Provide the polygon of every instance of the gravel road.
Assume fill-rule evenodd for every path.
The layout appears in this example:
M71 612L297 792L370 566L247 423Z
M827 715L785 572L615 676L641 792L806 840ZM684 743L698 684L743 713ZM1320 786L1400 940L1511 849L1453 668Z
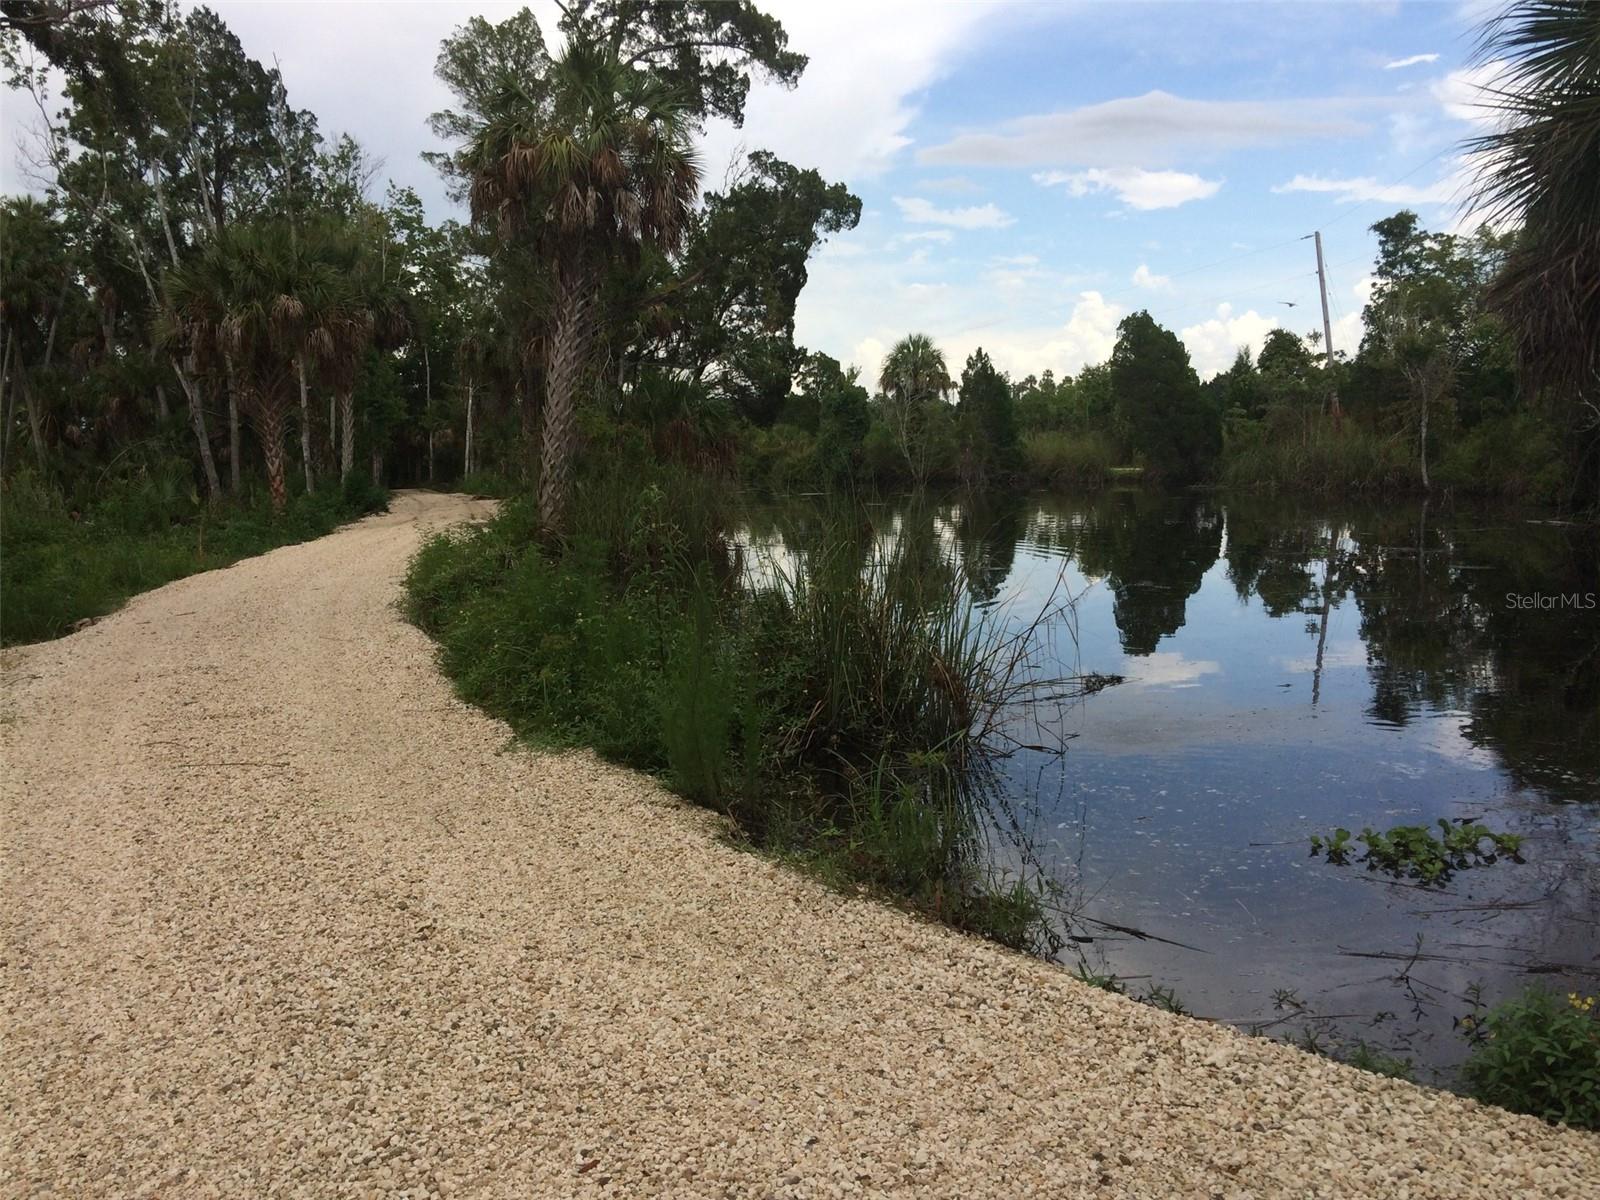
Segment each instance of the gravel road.
M147 594L79 635L4 655L0 1016L5 1196L831 1196L1428 1197L1593 1196L1600 1187L1600 1139L1354 1070L1087 988L1061 971L820 886L718 841L715 822L642 778L581 755L539 755L511 746L506 729L454 700L425 639L395 614L399 578L423 530L488 511L461 497L400 493L390 514Z

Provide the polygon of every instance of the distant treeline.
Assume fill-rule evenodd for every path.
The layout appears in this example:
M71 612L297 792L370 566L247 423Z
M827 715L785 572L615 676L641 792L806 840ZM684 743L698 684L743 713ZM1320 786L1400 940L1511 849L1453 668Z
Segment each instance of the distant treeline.
M738 122L753 78L793 84L806 67L779 23L747 2L641 6L620 0L582 0L562 7L560 55L527 9L497 23L472 17L443 43L436 70L454 98L430 123L452 148L432 157L471 220L432 222L407 188L371 195L376 166L351 136L325 137L314 114L292 107L280 73L250 58L215 12L163 3L57 6L7 2L0 10L0 54L12 85L33 90L51 117L34 148L43 193L0 201L0 474L32 481L12 498L54 493L67 513L89 513L140 481L162 480L175 524L260 490L280 514L293 496L368 475L379 486L458 483L538 491L548 533L560 537L566 491L585 448L625 434L665 463L686 464L780 492L875 484L1097 486L1126 471L1156 483L1357 492L1466 491L1594 508L1600 486L1600 183L1582 147L1595 145L1597 6L1528 2L1488 29L1485 51L1511 63L1501 94L1506 128L1472 146L1484 168L1478 201L1495 223L1468 235L1427 232L1408 211L1383 220L1361 347L1329 364L1317 339L1280 330L1216 378L1200 381L1179 338L1141 311L1123 319L1111 359L1068 378L1006 378L981 350L957 365L921 334L900 341L870 379L794 342L794 312L815 247L858 223L862 205L844 186L758 150L715 190L703 193L693 134L712 116Z

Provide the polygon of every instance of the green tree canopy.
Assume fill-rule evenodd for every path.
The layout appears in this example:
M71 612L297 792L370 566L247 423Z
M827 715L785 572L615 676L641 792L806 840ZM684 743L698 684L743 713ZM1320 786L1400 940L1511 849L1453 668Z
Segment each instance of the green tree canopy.
M1111 361L1111 386L1119 416L1127 429L1133 449L1143 456L1150 473L1165 480L1184 482L1201 478L1220 450L1220 417L1204 397L1186 349L1177 335L1156 323L1145 310L1122 319Z

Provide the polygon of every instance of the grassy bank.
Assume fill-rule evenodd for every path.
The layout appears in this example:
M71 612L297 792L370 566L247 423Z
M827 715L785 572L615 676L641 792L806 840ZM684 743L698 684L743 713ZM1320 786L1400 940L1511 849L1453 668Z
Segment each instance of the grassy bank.
M273 516L264 492L253 492L240 501L209 508L196 500L186 478L156 472L107 486L95 494L70 497L23 471L7 481L0 496L0 645L61 637L82 620L108 614L139 592L287 544L321 536L346 521L386 506L386 494L363 475L350 477L349 485L295 496L283 516Z
M981 859L978 794L1000 745L1002 712L1043 682L1030 630L1012 631L970 604L959 571L932 538L908 524L888 548L847 511L821 515L793 560L754 563L730 541L729 493L714 479L657 469L637 480L591 479L580 485L573 535L559 554L541 548L528 504L514 500L488 527L436 537L421 549L406 580L411 618L438 641L442 666L464 697L541 744L589 746L614 761L658 774L687 798L726 814L757 848L805 862L835 881L865 884L932 916L1021 948L1049 950L1053 938L1037 883L991 878Z
M1229 424L1223 454L1214 473L1223 488L1337 497L1448 494L1521 502L1559 504L1566 502L1572 483L1566 459L1552 430L1533 414L1522 412L1497 417L1467 430L1432 438L1426 482L1415 436L1376 429L1352 419L1336 425L1325 417L1290 414L1277 419L1239 420Z

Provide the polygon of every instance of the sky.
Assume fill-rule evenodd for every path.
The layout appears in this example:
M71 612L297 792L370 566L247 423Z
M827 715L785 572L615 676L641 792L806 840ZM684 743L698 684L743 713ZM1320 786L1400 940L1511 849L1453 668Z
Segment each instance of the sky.
M937 0L766 0L810 63L797 89L757 84L741 130L716 122L701 137L706 186L716 188L738 156L762 147L847 185L864 200L860 227L834 237L815 255L796 317L796 340L876 376L887 347L910 331L930 334L955 372L978 346L1014 376L1073 373L1109 357L1120 318L1141 308L1181 335L1202 378L1226 368L1241 345L1257 350L1270 328L1321 329L1312 231L1323 232L1335 350L1355 351L1375 243L1369 225L1408 206L1432 229L1461 229L1469 220L1460 141L1483 128L1478 89L1495 68L1471 64L1475 28L1495 7L1484 0L1230 0L949 3ZM213 3L251 55L282 67L292 103L316 111L325 133L349 132L384 163L379 177L416 187L434 217L458 216L420 152L438 147L425 118L450 98L431 72L440 41L473 13L500 20L519 5L342 0L246 2ZM9 94L0 113L5 191L20 187L14 147L29 122L25 107ZM532 4L554 45L555 5Z

